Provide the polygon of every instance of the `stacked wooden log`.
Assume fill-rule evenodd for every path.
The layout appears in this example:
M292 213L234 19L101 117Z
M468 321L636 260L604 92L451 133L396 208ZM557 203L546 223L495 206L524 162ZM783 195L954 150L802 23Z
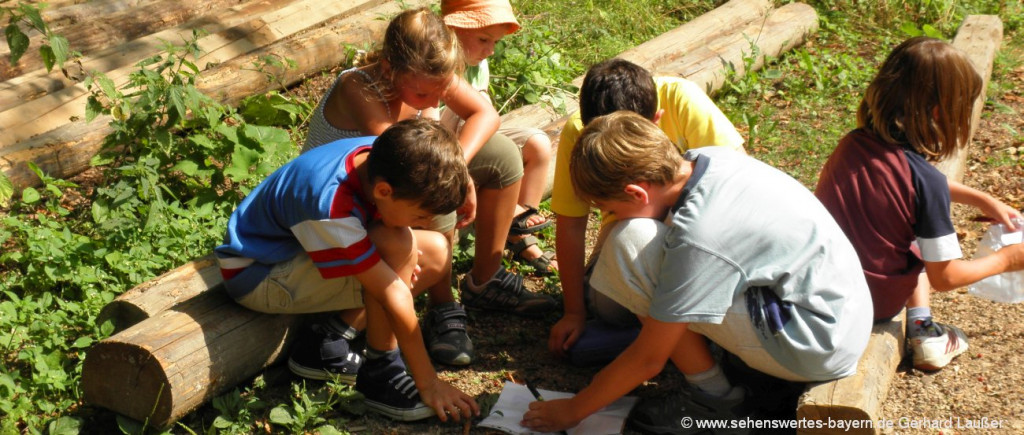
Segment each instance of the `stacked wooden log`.
M83 389L87 401L159 427L169 424L204 402L277 360L289 342L297 318L250 313L225 299L216 265L208 258L192 262L122 295L101 313L101 320L111 320L122 331L94 345L88 353L83 371ZM818 20L813 9L798 2L773 10L770 0L733 0L673 31L626 52L621 55L661 74L673 74L691 78L711 93L720 86L729 64L742 76L745 56L759 54L752 67L759 68L766 56L775 56L802 43L808 34L817 30ZM358 14L321 29L310 30L259 50L270 50L273 45L286 58L323 56L324 47L337 47L346 32L366 36L367 14ZM226 102L261 90L261 86L234 83L243 81L239 69L220 66L204 73L204 90ZM503 122L514 125L544 126L554 140L567 117L537 105L521 108L503 117ZM81 138L65 137L62 149L88 153L89 145L73 146ZM67 158L52 151L46 154L55 167L68 164ZM48 142L38 142L23 153L38 152ZM61 136L56 133L44 133L49 141Z
M205 70L199 76L199 90L224 103L233 104L245 97L296 83L306 76L344 62L347 44L361 47L379 40L387 23L379 17L392 15L401 9L399 3L380 0L249 0L176 25L169 19L160 30L118 45L82 50L81 68L104 73L119 85L125 83L136 62L158 53L164 41L178 43L191 38L193 28L208 33L197 41L205 53L196 63ZM66 79L57 71L34 69L0 82L0 168L19 188L39 182L25 163L32 161L49 175L64 178L84 170L110 130L107 117L99 117L90 123L83 121L88 92L84 84ZM276 76L270 81L264 73L251 70L265 56L294 60L294 68L271 68L264 70ZM428 0L404 1L408 7L427 5ZM129 11L127 15L139 18L140 14Z

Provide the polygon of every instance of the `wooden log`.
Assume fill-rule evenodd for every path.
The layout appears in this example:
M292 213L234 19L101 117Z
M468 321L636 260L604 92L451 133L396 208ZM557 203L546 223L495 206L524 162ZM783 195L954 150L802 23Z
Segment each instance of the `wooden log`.
M999 17L995 15L970 15L965 18L952 42L954 46L966 53L983 79L982 91L974 105L971 126L971 137L973 137L978 125L983 108L996 54L999 50L1003 34L1003 26ZM961 182L965 172L969 145L959 148L955 154L934 165L951 180Z
M108 73L117 69L129 67L146 58L160 52L166 42L191 40L192 30L198 30L207 34L215 34L236 26L256 19L263 15L291 4L299 0L274 1L270 0L250 1L232 8L224 8L195 20L138 38L117 46L107 48L85 56L77 64L66 67L73 81L59 72L47 72L43 67L0 82L0 107L4 108L13 107L78 83L84 75L83 71Z
M102 116L88 124L77 118L57 128L11 145L5 145L4 135L0 133L0 170L6 174L15 186L22 187L37 184L38 180L24 163L33 161L48 174L58 177L66 177L77 173L88 167L89 159L98 151L104 137L112 131L107 124L111 118ZM316 64L300 65L286 73L290 78L313 73L323 61L337 65L345 59L346 53L339 45L344 43L361 44L379 39L386 23L378 23L380 16L387 16L399 10L399 5L389 2L331 22L327 26L308 30L293 36L308 41L309 45L322 43L320 38L335 42L326 45L332 49L319 54ZM219 89L241 86L230 82L239 80L237 75L224 74L222 81L202 80L205 89L217 90L216 95L241 99L244 95L224 92ZM279 42L260 52L290 59L290 51L296 48L285 42ZM324 30L331 29L336 32L348 29L359 32L356 37L341 35ZM282 84L288 85L294 82L274 82L270 88L255 90L251 94L265 92ZM415 5L426 4L426 0L413 0L404 4ZM225 65L221 64L202 74L217 74L216 70ZM319 39L305 39L307 35L318 35ZM261 73L260 80L267 80ZM46 98L56 97L57 93ZM383 0L371 0L378 3Z
M194 62L201 67L210 64L219 64L294 34L306 28L311 27L335 16L347 16L353 11L361 11L365 6L378 4L383 0L302 0L262 16L257 19L199 39L197 43L203 54ZM85 85L79 84L61 90L45 97L36 99L14 107L4 109L0 115L0 150L36 135L47 132L67 124L68 120L83 115L89 93ZM107 77L118 86L128 83L129 75L137 69L133 66L108 71Z
M827 420L869 420L877 422L880 417L879 413L887 395L897 368L905 353L905 328L905 318L900 322L891 322L876 326L856 374L850 377L809 387L801 398L798 406L797 417L817 420L827 423ZM984 15L966 16L952 44L965 52L978 69L986 88L991 76L993 62L1002 38L1002 24L998 16ZM968 148L963 146L959 153L935 165L949 180L962 181ZM972 136L977 127L985 97L984 92L975 103L971 126ZM831 433L835 431L804 429L801 433ZM853 432L864 433L878 433L877 428L871 427Z
M221 285L223 280L215 258L211 255L188 263L172 270L154 279L139 285L122 294L103 307L97 316L96 323L113 322L115 332L119 332L188 300L206 291L225 291Z
M87 16L79 22L70 25L50 29L55 33L68 39L71 44L71 49L86 54L126 42L143 35L156 32L165 28L198 18L211 12L238 3L236 0L162 0L128 9L100 15ZM44 66L38 50L28 50L17 64L11 64L8 57L10 47L2 46L0 50L0 82ZM40 35L30 39L33 48L39 46L44 38Z
M861 428L851 429L848 433L861 434L876 433L874 424L879 420L881 407L887 396L895 372L905 353L905 309L894 320L875 325L864 354L858 364L857 372L851 376L828 382L811 383L798 400L797 420L820 422L821 428L801 428L797 433L808 434L828 434L837 433L835 423L842 419L845 424L860 422Z
M222 291L211 291L202 294L170 310L164 311L96 344L87 352L82 371L82 387L85 401L157 427L166 427L203 403L253 376L265 367L282 359L299 326L301 316L264 314L249 310L237 304Z

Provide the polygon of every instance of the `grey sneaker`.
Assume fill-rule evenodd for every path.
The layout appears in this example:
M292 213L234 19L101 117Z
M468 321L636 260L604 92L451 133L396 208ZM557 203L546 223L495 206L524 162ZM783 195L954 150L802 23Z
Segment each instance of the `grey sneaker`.
M435 306L427 312L422 321L422 330L428 351L432 359L443 364L462 366L470 364L474 356L473 344L467 333L467 315L463 307L455 302L451 302Z
M752 408L747 402L748 395L744 387L734 386L724 397L715 397L694 388L686 388L683 393L666 399L649 399L638 404L629 417L629 422L638 428L648 433L661 434L750 434L750 429L729 427L729 421L745 419L753 414ZM712 424L717 424L725 427L720 429L707 428Z
M460 287L462 302L466 308L481 310L506 312L527 317L538 317L556 308L557 304L551 297L526 290L523 285L523 276L508 272L503 268L499 268L495 275L485 285L482 291L477 293L469 289L468 281L472 278L468 277L461 282Z

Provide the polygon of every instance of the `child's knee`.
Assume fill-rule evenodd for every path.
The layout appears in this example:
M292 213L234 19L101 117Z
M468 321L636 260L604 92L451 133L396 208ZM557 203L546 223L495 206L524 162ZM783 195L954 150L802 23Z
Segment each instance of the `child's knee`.
M523 146L524 160L539 161L549 161L552 154L552 149L551 142L547 135L536 134L527 139Z
M406 227L389 227L385 225L374 225L369 231L370 238L377 250L381 258L397 272L401 268L410 264L415 264L417 246L411 229Z

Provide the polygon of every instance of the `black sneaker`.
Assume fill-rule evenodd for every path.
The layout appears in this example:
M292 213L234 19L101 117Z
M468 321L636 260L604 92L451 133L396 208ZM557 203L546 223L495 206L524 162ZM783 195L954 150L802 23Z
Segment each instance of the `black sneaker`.
M421 401L413 379L406 371L406 367L400 356L400 351L394 350L379 358L366 360L359 372L355 385L355 389L364 395L367 408L391 418L400 421L414 421L424 419L435 415L435 411Z
M431 358L440 363L451 365L463 366L471 363L474 355L473 344L467 333L467 315L463 307L454 301L436 306L429 310L423 318L422 327L425 342Z
M500 311L527 317L538 317L556 308L556 302L550 296L530 292L523 287L523 276L508 272L503 268L499 268L495 275L485 285L479 294L469 289L468 281L472 278L467 276L460 284L461 300L465 307L479 310Z
M317 380L329 380L337 378L341 382L354 385L359 368L363 364L364 358L359 350L352 344L350 339L319 324L314 324L295 343L288 361L289 369L295 374L305 378Z
M682 393L666 399L648 399L638 404L629 417L629 423L648 433L661 434L699 434L703 433L724 434L743 434L751 432L746 428L736 428L710 429L706 427L699 427L698 422L742 420L753 415L752 407L748 403L746 389L734 385L731 391L722 397L715 397L694 388L686 387Z

